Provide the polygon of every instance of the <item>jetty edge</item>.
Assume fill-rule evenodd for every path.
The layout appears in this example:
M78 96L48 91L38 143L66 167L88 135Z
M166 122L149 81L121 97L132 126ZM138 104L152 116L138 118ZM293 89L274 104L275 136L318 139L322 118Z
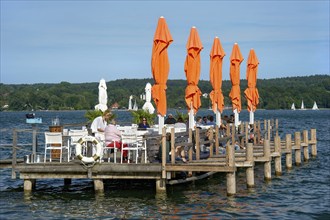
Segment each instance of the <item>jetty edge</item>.
M86 166L77 159L67 162L26 163L22 158L17 156L22 154L18 151L26 150L27 144L21 144L17 143L19 132L31 132L33 137L38 130L22 129L13 129L12 158L0 161L0 168L12 168L12 179L16 179L19 172L19 178L24 180L24 192L32 192L36 187L37 180L48 179L64 179L64 184L69 185L72 179L93 179L95 192L104 192L104 179L148 179L155 180L156 193L166 192L166 185L173 185L206 178L218 172L226 173L227 185L227 196L234 196L236 192L236 173L238 168L246 168L246 188L255 188L254 175L255 163L264 163L264 179L268 181L272 180L272 164L274 164L275 176L282 176L282 156L285 161L285 168L291 170L294 163L297 167L310 160L310 152L312 157L317 157L317 146L316 129L298 131L293 134L284 134L285 139L281 140L278 127L278 120L272 120L256 121L253 125L253 141L249 144L249 125L246 121L238 127L227 125L225 132L220 130L217 126L213 129L200 129L190 130L176 133L172 128L170 133L171 137L170 149L171 153L170 161L166 161L166 132L164 128L161 135L147 135L143 137L147 147L147 153L141 156L141 160L136 163L116 163L99 160L91 166ZM188 151L188 162L184 163L175 160L175 146L185 146ZM155 159L159 152L161 142L162 160L158 161ZM221 153L221 143L225 143L226 147L225 154ZM234 149L237 143L242 147L239 151ZM184 179L180 177L181 172L188 174ZM147 156L147 163L144 162Z

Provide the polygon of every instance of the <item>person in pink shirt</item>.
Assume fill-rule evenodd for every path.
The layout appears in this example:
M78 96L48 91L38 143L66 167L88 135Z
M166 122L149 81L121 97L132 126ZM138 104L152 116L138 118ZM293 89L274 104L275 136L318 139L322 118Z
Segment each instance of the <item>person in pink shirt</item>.
M105 142L107 147L114 147L114 144L117 149L121 150L121 144L122 146L121 139L121 131L119 131L115 124L116 124L114 120L112 120L112 122L106 126L104 132L105 138ZM123 156L124 160L127 160L127 155L128 151L123 151ZM124 144L124 148L125 147L128 145Z

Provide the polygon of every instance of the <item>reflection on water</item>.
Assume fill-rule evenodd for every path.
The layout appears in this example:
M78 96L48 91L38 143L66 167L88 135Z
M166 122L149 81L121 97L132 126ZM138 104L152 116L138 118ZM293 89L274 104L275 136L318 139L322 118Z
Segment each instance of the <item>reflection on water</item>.
M63 180L37 180L36 190L31 193L23 193L23 181L19 179L11 180L11 169L0 169L0 213L1 219L55 219L70 218L74 219L83 218L95 219L99 218L116 219L139 219L143 218L160 219L213 219L226 218L243 219L267 219L271 218L288 219L308 219L317 218L330 219L330 190L329 186L330 174L330 139L329 135L330 125L330 111L263 111L255 112L255 120L260 120L278 118L282 139L285 134L312 128L317 128L318 150L318 156L302 163L300 167L293 165L292 171L286 169L284 160L282 161L283 175L276 178L272 169L272 180L267 182L263 178L263 164L257 164L255 168L255 189L247 189L245 169L239 169L236 176L237 184L237 194L233 197L226 197L226 174L218 173L208 179L180 185L168 186L166 194L156 194L154 181L145 180L135 181L105 180L105 193L94 193L93 180L72 180L71 185L64 185ZM0 112L0 119L1 144L12 142L12 128L31 128L25 121L25 112ZM38 125L41 132L47 130L53 116L59 116L61 123L67 124L85 122L84 111L68 112L36 112L36 116L43 118L44 124ZM116 112L119 124L130 124L131 117L129 112ZM11 150L0 148L0 158L10 158ZM31 143L30 135L22 136L18 143ZM239 118L244 121L248 120L248 111L242 111ZM212 113L206 110L197 112L200 116ZM38 136L39 144L42 144L42 137ZM223 113L229 115L230 111ZM175 114L175 109L171 112Z

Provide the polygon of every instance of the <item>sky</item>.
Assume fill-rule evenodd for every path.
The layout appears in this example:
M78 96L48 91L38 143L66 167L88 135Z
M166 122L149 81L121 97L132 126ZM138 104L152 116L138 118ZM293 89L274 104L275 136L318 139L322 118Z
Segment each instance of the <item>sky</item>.
M160 16L164 16L173 39L168 49L170 66L169 79L185 79L184 64L187 51L186 46L191 27L196 27L203 45L201 53L201 80L209 80L210 51L215 37L219 38L226 54L223 60L223 80L229 80L229 61L234 42L238 44L244 59L240 67L240 79L246 79L246 63L250 49L254 49L259 60L258 78L262 79L329 74L329 0L321 1L316 0L288 1L142 1L64 1L1 0L1 73L0 82L6 84L58 83L65 81L71 83L99 82L102 78L109 82L118 79L135 79L152 78L151 67L151 54L154 34Z

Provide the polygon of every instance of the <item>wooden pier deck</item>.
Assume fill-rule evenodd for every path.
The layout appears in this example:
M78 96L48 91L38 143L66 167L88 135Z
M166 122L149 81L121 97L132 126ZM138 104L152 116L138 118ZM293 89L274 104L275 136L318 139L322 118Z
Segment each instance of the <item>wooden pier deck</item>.
M274 161L275 176L282 175L282 157L285 157L285 167L292 170L293 160L298 167L302 162L302 154L304 161L309 160L311 151L311 157L317 157L317 152L316 129L310 130L310 138L307 130L294 133L294 138L292 141L292 134L285 134L285 140L281 140L278 131L278 123L276 119L273 123L269 120L264 122L262 131L260 122L256 122L254 126L254 135L253 143L248 143L248 123L242 124L239 129L239 133L237 133L235 127L228 126L225 133L217 128L211 130L205 130L197 129L194 131L190 130L186 132L175 133L173 128L171 132L170 149L171 153L170 160L166 160L166 130L164 129L162 135L145 137L147 144L148 152L147 154L148 162L130 163L96 162L95 164L87 166L83 164L77 159L67 162L26 163L20 158L16 157L18 148L17 139L17 131L13 136L13 159L0 161L0 168L12 168L12 177L14 180L19 172L19 178L24 180L24 191L32 191L35 187L37 179L64 179L64 184L70 184L71 179L90 179L94 181L94 188L96 192L104 191L103 179L154 179L156 183L156 191L166 191L166 184L176 184L203 178L218 172L226 173L227 183L227 195L231 196L236 194L236 172L238 168L242 168L246 169L246 183L248 188L254 187L254 168L256 163L264 163L264 178L271 181L271 162ZM188 163L176 162L174 149L178 146L183 146L187 149L188 157ZM206 146L209 150L209 157L201 159L201 148ZM162 157L160 161L155 160L156 154L159 150L160 142L161 144ZM226 154L221 154L219 146L222 142L226 144ZM186 179L180 179L177 174L185 171L188 174ZM239 143L243 149L235 151L234 147L235 143Z

